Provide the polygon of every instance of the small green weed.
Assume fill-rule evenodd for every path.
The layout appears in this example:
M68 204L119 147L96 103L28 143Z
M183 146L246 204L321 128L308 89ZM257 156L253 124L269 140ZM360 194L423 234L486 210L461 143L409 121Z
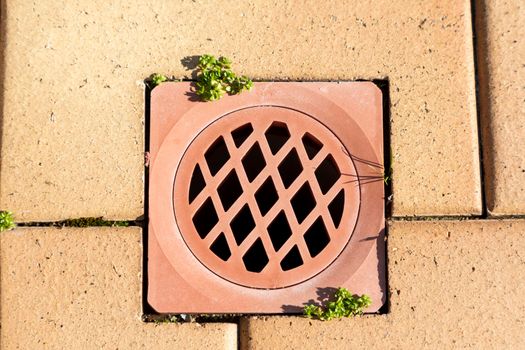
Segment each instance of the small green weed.
M184 322L184 321L180 316L176 315L160 315L162 316L158 316L152 321L156 324L169 323L177 323Z
M217 58L211 55L205 54L200 57L199 60L198 68L200 72L197 78L196 88L197 86L196 94L200 96L204 101L212 101L220 99L225 93L232 95L238 94L244 90L250 90L254 82L245 76L237 76L231 69L231 61L224 57Z
M304 314L310 318L317 318L321 320L330 320L335 318L348 317L359 315L361 315L366 308L371 305L372 302L369 296L365 295L357 296L359 295L354 295L345 288L340 287L335 294L335 301L329 302L325 309L317 305L306 305L304 308Z
M168 81L170 79L164 75L156 73L153 73L147 80L147 82L151 89L152 89L157 86L164 82Z
M8 230L10 230L16 227L12 213L8 211L0 211L0 232Z
M385 185L388 185L391 180L392 180L393 166L393 162L394 162L393 158L392 151L390 151L390 165L388 170L384 170L383 173L383 178Z

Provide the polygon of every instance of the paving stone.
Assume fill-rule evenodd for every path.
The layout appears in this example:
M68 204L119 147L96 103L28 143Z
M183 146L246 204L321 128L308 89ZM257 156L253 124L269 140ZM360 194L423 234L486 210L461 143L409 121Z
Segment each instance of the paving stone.
M525 66L524 62L525 52L525 5L523 1L517 0L496 1L490 0L477 0L475 8L476 12L477 52L480 87L480 111L482 123L482 139L484 158L485 184L487 207L490 215L525 215L525 209L525 139Z
M234 70L261 80L329 80L388 79L390 83L392 144L394 164L394 215L480 214L481 208L470 1L416 2L411 4L389 1L348 5L346 1L324 3L306 1L297 6L260 0L247 2L201 2L179 1L165 2L85 1L64 3L5 0L3 4L3 119L0 182L0 207L14 211L18 221L55 220L71 217L103 215L108 218L133 219L143 213L144 90L139 81L154 72L190 77L190 72L180 62L195 63L194 55L209 53L228 56L235 62Z
M142 259L141 230L137 228L91 228L85 229L21 228L0 234L0 264L1 302L0 319L1 325L0 348L5 349L170 349L182 348L203 349L237 349L237 326L233 324L154 324L141 322Z
M475 221L395 222L391 225L387 242L389 267L390 311L387 315L376 315L326 322L316 321L298 317L268 317L246 318L241 321L241 349L346 349L419 349L423 348L442 349L460 348L519 349L525 347L525 302L522 293L525 288L525 221Z

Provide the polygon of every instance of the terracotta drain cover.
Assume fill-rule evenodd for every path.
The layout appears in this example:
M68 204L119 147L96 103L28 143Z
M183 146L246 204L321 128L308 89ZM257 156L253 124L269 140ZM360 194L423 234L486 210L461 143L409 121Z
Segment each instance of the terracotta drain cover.
M382 116L380 91L370 82L348 83L257 83L253 91L212 103L193 102L189 83L168 83L153 89L151 103L151 132L149 254L148 267L149 277L148 300L158 312L233 312L254 313L299 312L303 303L316 298L324 288L344 286L357 293L367 293L375 301L369 312L377 309L384 303L384 231L382 171Z
M355 186L344 186L340 180L341 174L356 173L351 160L343 151L344 147L334 134L312 117L291 109L268 106L248 108L228 114L211 124L198 135L189 147L183 157L175 177L174 198L175 217L183 239L197 259L211 271L228 280L248 287L265 288L279 288L299 283L322 271L339 255L351 236L359 208L359 188ZM176 195L186 192L188 196Z

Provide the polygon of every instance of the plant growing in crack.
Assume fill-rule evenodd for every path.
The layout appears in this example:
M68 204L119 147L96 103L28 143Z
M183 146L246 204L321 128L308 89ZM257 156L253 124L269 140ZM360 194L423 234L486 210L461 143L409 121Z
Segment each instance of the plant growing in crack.
M383 178L385 185L389 186L388 185L391 180L392 180L393 166L393 155L391 150L390 153L390 158L389 165L389 169L384 169L383 174Z
M225 57L221 57L217 58L213 55L205 54L199 57L199 61L196 68L198 73L195 93L204 101L213 101L218 100L226 94L233 95L241 93L242 91L249 90L253 87L253 81L245 76L237 76L231 69L231 60ZM172 81L180 81L174 77L170 78L162 74L154 73L149 76L145 81L150 90L165 82Z
M15 228L16 226L13 215L11 212L7 211L0 211L0 232L1 232Z
M228 58L222 57L217 58L212 55L205 54L200 56L198 66L199 74L197 78L196 89L196 94L200 96L204 101L212 101L220 99L226 93L231 95L238 94L245 90L250 90L254 82L245 76L237 76L231 69L231 62Z
M152 81L155 86L159 85L164 82L168 80L169 79L165 76L161 74L154 74L152 77Z
M330 320L336 318L348 317L361 315L366 308L370 306L372 302L370 297L364 294L360 296L358 295L354 295L345 288L341 287L334 293L335 300L327 303L326 307L324 308L318 305L312 304L304 306L304 314L309 318L316 318L320 320Z
M146 84L152 89L160 84L169 80L167 76L160 74L156 73L152 73L148 79L146 79Z
M88 227L98 226L117 227L126 227L130 224L126 221L107 221L100 217L84 217L78 218L68 219L61 221L55 223L54 226L63 227L81 227L79 228Z
M177 323L184 322L184 319L179 315L173 315L169 314L167 315L163 315L158 317L153 320L154 323L158 325L158 324L167 323Z

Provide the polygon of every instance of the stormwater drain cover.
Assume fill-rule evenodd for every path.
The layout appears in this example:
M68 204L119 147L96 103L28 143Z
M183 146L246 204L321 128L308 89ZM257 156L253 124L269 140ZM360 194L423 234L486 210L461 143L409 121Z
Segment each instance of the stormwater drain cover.
M318 121L303 113L282 107L265 106L242 109L226 115L211 124L196 137L186 151L176 173L173 192L175 215L182 237L196 258L214 273L232 282L249 287L262 288L279 288L299 283L319 273L335 260L350 239L359 211L359 187L346 185L339 180L343 174L356 174L355 168L344 147L334 134Z
M384 300L384 259L383 242L384 228L382 172L382 124L380 91L370 83L258 83L252 92L211 103L193 102L189 83L168 83L154 89L151 102L151 121L150 210L148 272L149 278L148 301L159 312L289 312L316 297L322 288L346 286L353 291L371 294L376 310Z

